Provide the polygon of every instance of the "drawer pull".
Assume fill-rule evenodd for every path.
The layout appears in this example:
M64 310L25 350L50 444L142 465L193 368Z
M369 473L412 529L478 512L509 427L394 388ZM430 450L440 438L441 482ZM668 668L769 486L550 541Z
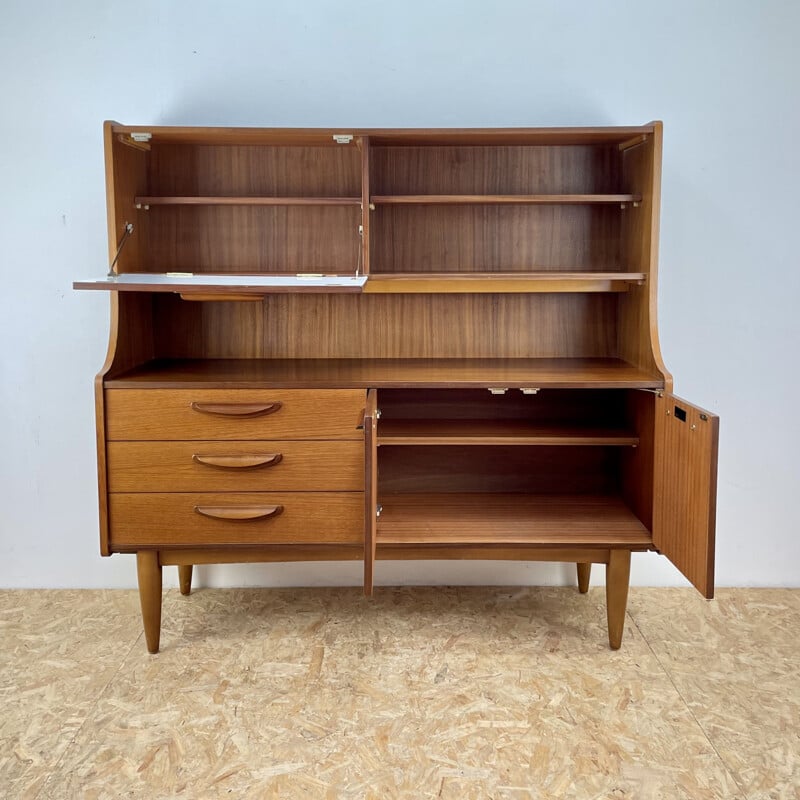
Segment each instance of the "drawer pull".
M282 453L271 453L273 454L211 455L193 454L191 458L194 462L215 468L222 469L250 470L278 465L282 459Z
M282 505L274 506L195 506L194 511L204 516L216 519L237 521L258 520L277 516L284 510Z
M242 418L248 418L264 416L275 413L282 407L282 402L277 401L269 403L204 403L192 402L190 407L194 410L204 414Z

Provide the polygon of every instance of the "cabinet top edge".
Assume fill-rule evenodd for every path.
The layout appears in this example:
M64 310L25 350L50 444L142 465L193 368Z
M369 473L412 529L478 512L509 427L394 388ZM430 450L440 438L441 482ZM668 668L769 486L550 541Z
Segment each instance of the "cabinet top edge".
M352 136L352 141L345 144L354 144L362 137L368 137L373 145L471 145L526 144L559 145L623 144L633 137L652 135L661 123L653 122L640 126L558 127L448 128L358 128L218 127L123 125L114 122L108 122L111 132L118 135L151 134L149 143L210 145L223 144L334 146L340 143L333 137Z

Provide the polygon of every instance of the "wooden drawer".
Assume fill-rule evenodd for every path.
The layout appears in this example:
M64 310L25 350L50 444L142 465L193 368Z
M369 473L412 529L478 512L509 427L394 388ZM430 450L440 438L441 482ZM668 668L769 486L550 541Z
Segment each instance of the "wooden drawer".
M364 493L332 493L270 492L266 493L121 493L109 495L110 532L112 549L143 547L333 543L357 544L363 542L364 516Z
M170 389L109 389L104 393L107 440L192 440L313 439L363 439L363 432L356 427L361 424L360 413L365 403L365 392L359 389L351 390L332 389L328 390Z
M362 441L307 441L285 440L283 441L109 442L107 450L107 464L109 491L118 492L286 491L364 491L364 446Z

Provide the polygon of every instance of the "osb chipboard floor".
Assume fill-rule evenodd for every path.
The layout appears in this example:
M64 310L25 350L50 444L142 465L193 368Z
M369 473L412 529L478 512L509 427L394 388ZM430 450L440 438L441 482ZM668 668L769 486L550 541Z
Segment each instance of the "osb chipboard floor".
M683 589L632 589L622 650L608 650L603 589L581 596L572 588L379 588L371 601L354 589L199 590L187 599L174 590L165 593L161 654L149 657L144 646L135 591L0 591L0 795L4 798L452 798L636 798L726 798L800 798L800 590L721 590L711 603Z

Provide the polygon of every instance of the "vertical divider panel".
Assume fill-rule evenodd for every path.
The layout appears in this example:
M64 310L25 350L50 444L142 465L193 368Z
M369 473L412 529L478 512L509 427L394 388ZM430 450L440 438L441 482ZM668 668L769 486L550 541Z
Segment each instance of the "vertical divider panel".
M377 520L377 471L378 467L377 454L377 389L368 389L364 421L365 451L365 515L364 538L364 593L368 596L372 596L374 581L374 566L376 554Z
M361 159L362 213L361 217L362 221L361 242L361 258L362 274L369 275L370 271L370 179L370 142L368 136L361 136L358 141L361 154Z

